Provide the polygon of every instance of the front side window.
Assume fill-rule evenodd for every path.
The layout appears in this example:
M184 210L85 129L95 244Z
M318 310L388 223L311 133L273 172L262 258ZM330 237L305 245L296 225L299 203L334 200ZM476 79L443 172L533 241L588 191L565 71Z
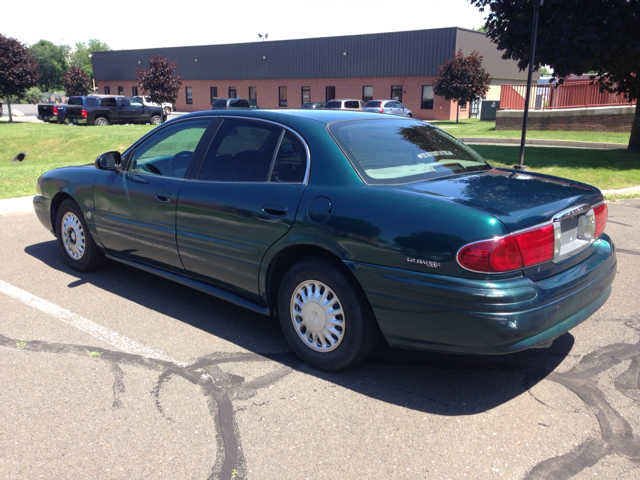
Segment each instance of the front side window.
M185 87L185 92L186 104L191 104L193 103L192 92L192 87Z
M184 178L188 165L195 150L206 129L210 125L210 120L194 120L179 123L163 128L137 145L126 168L129 173L150 174L176 178Z
M421 109L433 109L434 95L433 86L426 86L422 86Z
M363 101L367 102L373 99L373 86L364 86L363 89Z
M402 98L403 88L401 85L395 85L391 87L391 97L392 99L397 101L402 102Z
M287 87L279 87L279 106L282 107L286 107L287 105Z
M397 184L414 182L492 168L480 155L442 130L422 122L384 119L336 122L329 126L329 131L334 139L346 154L351 163L366 184Z

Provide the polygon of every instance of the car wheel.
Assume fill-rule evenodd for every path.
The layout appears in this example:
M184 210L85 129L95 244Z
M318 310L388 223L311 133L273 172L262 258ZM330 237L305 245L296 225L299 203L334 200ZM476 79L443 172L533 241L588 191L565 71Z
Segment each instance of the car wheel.
M100 117L96 119L95 118L94 125L99 126L105 126L109 125L109 121L105 118L104 117Z
M156 115L155 115L151 117L150 122L153 125L159 125L162 123L162 119L160 116Z
M105 260L104 254L97 246L93 238L88 230L81 211L77 204L72 199L67 199L62 202L58 209L56 217L56 230L59 248L67 264L76 271L84 272L96 269L104 264Z
M327 371L336 371L351 367L363 361L369 356L379 337L379 330L366 297L357 284L343 272L341 266L318 258L311 258L296 263L286 274L281 284L278 297L278 310L281 327L290 346L299 357L313 367Z
M412 114L410 113L408 113L407 116L408 118L412 118Z
M164 113L168 116L171 112L171 108L169 107L165 107L164 109Z

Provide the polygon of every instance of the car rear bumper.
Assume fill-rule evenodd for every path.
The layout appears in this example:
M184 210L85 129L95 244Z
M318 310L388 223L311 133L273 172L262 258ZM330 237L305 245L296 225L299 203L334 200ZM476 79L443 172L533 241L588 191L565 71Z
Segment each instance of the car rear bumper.
M348 263L363 287L373 309L383 334L391 346L459 353L482 354L497 354L514 352L536 346L560 336L592 315L607 301L616 272L616 259L614 246L606 235L594 243L594 253L582 262L559 274L535 282L525 277L497 281L456 278L362 264Z
M45 122L49 122L53 123L57 122L57 115L47 116L42 116L38 115L37 118Z
M88 122L87 118L79 118L81 119L75 118L68 118L69 122L73 124L84 125L86 125Z

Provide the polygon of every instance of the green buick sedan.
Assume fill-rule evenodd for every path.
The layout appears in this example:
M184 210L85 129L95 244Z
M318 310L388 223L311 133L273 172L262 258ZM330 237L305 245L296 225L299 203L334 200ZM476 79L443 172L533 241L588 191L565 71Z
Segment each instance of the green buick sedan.
M92 165L54 169L38 178L34 207L40 222L56 236L62 256L71 268L83 272L101 267L107 259L131 265L264 314L278 316L286 340L297 355L315 368L332 371L348 368L366 359L382 335L391 346L468 354L502 354L545 345L594 314L608 299L616 272L615 247L605 231L608 211L600 190L588 185L547 175L492 167L478 154L442 130L421 121L366 113L324 110L202 111L178 117L152 130L122 153L114 151L100 155Z

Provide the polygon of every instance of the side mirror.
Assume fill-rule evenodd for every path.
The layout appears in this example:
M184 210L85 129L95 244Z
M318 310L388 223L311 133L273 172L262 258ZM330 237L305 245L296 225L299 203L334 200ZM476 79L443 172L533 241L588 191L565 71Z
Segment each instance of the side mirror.
M116 151L111 151L102 154L98 156L95 162L95 167L99 169L104 170L116 171L120 170L121 164L121 156L120 152Z

